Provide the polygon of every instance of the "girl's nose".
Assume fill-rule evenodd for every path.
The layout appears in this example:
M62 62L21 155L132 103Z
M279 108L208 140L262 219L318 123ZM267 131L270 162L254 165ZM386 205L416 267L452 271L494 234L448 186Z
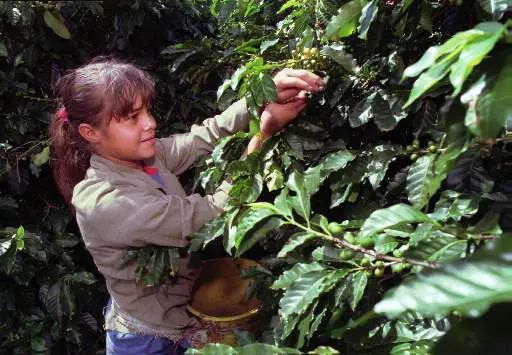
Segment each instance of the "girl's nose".
M146 130L155 129L156 127L156 122L150 113L147 113L149 114L145 115L142 123L143 129Z

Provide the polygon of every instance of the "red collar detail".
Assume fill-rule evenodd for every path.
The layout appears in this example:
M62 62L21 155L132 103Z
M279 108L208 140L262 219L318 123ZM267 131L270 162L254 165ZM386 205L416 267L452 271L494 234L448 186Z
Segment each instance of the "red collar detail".
M158 168L155 167L143 166L143 169L146 173L150 175L154 175L154 174L158 173Z

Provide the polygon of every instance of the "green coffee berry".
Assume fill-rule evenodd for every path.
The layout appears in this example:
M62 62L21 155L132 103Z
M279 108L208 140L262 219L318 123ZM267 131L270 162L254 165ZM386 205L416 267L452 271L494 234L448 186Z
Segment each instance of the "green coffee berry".
M348 249L345 249L341 251L339 257L343 260L349 260L353 258L354 254L352 250Z
M416 161L418 158L418 154L415 153L411 155L410 158L412 161Z
M375 262L375 266L378 268L384 268L384 262L380 260Z
M376 277L380 277L383 276L384 272L384 269L382 268L377 268L375 269L374 270L374 274Z
M396 263L398 264L394 264L391 266L391 270L395 273L399 273L403 271L404 269L404 265L401 263Z
M344 231L343 227L339 224L335 222L330 222L328 225L328 229L331 234L337 237L341 236L342 235Z
M373 238L369 237L366 237L358 240L358 244L362 246L364 248L371 248L375 245L374 244Z
M351 232L346 232L343 237L346 242L350 244L354 244L356 243L356 239Z
M361 263L360 261L361 266L366 267L364 266L369 266L371 262L370 261L368 258L365 258L361 259Z
M396 258L400 258L404 255L403 254L400 250L396 249L394 250L393 251L393 256L398 257Z

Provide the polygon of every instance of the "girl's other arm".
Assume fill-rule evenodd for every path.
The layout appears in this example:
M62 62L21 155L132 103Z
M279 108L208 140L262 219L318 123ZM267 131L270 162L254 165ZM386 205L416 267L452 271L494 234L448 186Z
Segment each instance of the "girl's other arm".
M159 156L170 171L178 175L182 173L193 165L200 156L211 153L218 139L231 135L239 131L244 131L248 130L249 122L249 115L246 104L245 99L241 99L233 104L226 110L220 114L206 120L200 125L193 125L189 133L181 134L158 140L160 154Z

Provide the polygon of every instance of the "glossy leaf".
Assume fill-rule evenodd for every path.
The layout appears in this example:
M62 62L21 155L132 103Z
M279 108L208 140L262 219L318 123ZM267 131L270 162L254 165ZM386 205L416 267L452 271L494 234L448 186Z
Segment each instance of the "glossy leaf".
M361 0L353 0L343 5L339 8L338 15L333 16L330 21L326 29L325 34L325 38L331 40L337 40L346 37L350 35L355 31L359 21L365 1Z
M473 257L446 265L442 269L418 274L416 278L405 282L386 294L383 300L376 304L374 310L379 313L384 313L390 317L395 317L408 310L413 310L425 315L432 315L436 314L445 315L454 310L472 316L476 316L487 310L490 305L494 303L512 301L512 286L508 281L512 275L512 265L510 257L512 246L509 238L505 238L490 246Z
M500 130L508 120L512 120L512 108L510 104L512 97L510 90L512 83L512 60L510 56L507 57L494 87L477 98L475 109L475 115L474 120L470 121L466 120L466 126L475 134L479 136L483 139L494 139Z
M286 257L288 253L294 250L306 242L310 240L318 237L318 236L312 233L304 232L300 232L302 233L297 233L291 236L290 238L279 252L277 256L278 258Z
M54 14L56 13L51 13L50 11L46 10L43 15L46 25L51 28L54 32L56 34L61 37L65 39L70 39L71 35L68 29L62 20L62 16L60 16L60 13Z
M254 228L255 228L257 223L261 222L271 216L276 214L273 210L265 209L248 209L242 216L238 222L235 235L235 246L238 250L242 241L247 233Z
M366 219L359 234L359 238L371 236L385 229L407 223L430 222L428 223L437 224L433 220L426 215L410 206L405 204L398 204L387 208L381 209L374 212Z
M251 248L260 240L266 237L268 233L278 230L284 223L282 219L274 216L260 223L248 233L246 233L242 240L237 248L236 256L240 256L246 252Z
M489 32L489 33L474 40L467 44L461 52L458 61L451 66L450 80L455 90L452 95L455 96L461 92L464 82L471 73L474 67L480 63L484 58L494 47L499 39L502 37L506 30L505 26L497 23L488 23L492 27Z
M508 0L478 0L478 1L484 10L490 14L497 15L495 14L500 14L504 13L508 10L509 12L512 8L512 3Z
M363 295L367 285L368 279L368 272L364 270L355 272L352 276L350 280L351 284L351 288L349 300L350 307L355 311Z
M300 263L296 264L290 269L286 271L272 284L271 289L285 289L291 286L301 275L312 272L322 271L326 268L318 263L303 264Z
M285 317L294 314L301 315L307 308L307 307L323 293L334 286L337 282L345 276L347 272L343 270L329 271L325 270L312 272L302 275L298 278L295 281L285 292L279 303L280 307L280 314Z
M305 184L303 175L297 172L293 172L290 176L286 184L290 190L294 191L297 194L288 198L289 203L297 213L307 221L309 219L311 210L310 197L307 191L307 188Z
M437 190L429 190L430 186L430 182L434 176L434 171L433 173L434 165L435 155L428 155L421 157L414 162L409 171L407 178L407 184L408 198L412 205L418 209L421 209L430 199Z
M359 33L359 38L366 40L368 31L371 25L375 19L379 10L378 6L379 2L376 0L372 0L366 4L362 10L361 16L359 20L359 25L357 29Z
M336 43L323 47L320 52L323 55L329 57L337 63L344 69L348 72L353 74L357 73L360 69L356 61L352 55L346 51L346 47L344 45Z

